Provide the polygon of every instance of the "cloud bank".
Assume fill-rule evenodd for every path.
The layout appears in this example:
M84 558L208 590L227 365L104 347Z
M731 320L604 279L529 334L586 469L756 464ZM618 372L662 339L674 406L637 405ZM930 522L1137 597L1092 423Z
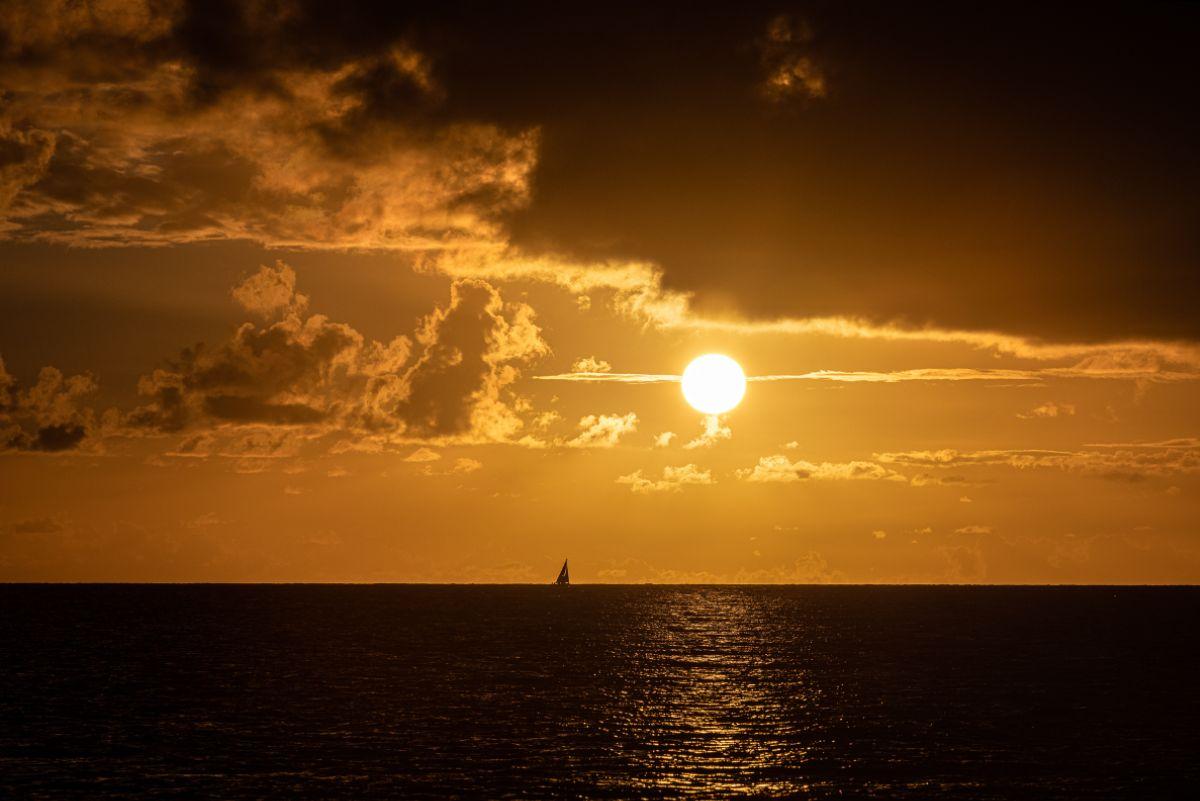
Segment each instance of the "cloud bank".
M0 450L66 452L106 437L174 436L181 438L166 455L180 458L212 456L267 458L295 456L309 443L324 441L334 452L379 450L410 444L462 444L517 441L526 424L512 388L524 365L550 353L530 305L505 300L496 288L475 278L452 281L448 301L421 319L412 335L401 334L386 342L369 340L351 326L308 311L308 298L297 291L294 270L280 262L264 266L232 289L231 296L260 321L242 323L225 342L193 345L139 379L140 404L124 412L114 409L100 416L87 402L98 386L89 375L67 377L51 366L43 369L35 384L23 389L0 361ZM636 426L636 416L599 420L576 439L597 446ZM423 447L414 457L427 460L433 452Z

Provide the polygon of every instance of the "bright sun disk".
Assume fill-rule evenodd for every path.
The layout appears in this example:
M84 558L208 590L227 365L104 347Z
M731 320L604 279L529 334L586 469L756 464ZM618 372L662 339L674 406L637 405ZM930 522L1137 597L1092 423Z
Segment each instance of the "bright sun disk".
M688 365L683 374L681 384L684 397L691 406L705 414L720 414L735 408L745 395L746 383L745 375L739 364L730 357L719 354L707 354L696 358Z

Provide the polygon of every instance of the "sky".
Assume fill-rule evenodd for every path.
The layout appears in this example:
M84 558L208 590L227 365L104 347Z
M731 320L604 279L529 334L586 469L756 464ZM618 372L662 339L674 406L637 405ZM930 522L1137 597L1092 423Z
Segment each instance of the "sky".
M575 582L1193 583L1200 579L1200 113L1200 9L1182 6L926 8L851 3L601 6L119 0L0 0L0 581L552 582L566 556ZM677 377L703 353L732 356L751 378L742 404L720 416L703 415L684 402Z

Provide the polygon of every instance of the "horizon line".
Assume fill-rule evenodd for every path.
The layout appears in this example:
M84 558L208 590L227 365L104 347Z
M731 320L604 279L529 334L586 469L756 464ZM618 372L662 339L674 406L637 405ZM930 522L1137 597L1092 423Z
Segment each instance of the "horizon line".
M568 586L619 587L660 586L665 587L925 587L969 587L992 588L1018 587L1127 588L1200 588L1200 583L1087 583L1067 582L1059 583L1037 582L814 582L810 583L714 582L646 582L573 582ZM20 581L0 580L0 586L417 586L440 587L456 586L505 587L558 587L554 582L408 581L217 581Z

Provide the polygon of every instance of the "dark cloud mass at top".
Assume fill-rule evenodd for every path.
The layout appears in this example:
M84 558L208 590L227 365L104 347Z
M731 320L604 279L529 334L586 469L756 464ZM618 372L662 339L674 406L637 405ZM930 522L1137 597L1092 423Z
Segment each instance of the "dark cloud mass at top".
M9 238L83 245L166 244L238 237L276 246L434 251L507 248L569 260L650 260L661 267L666 288L692 292L698 310L763 318L846 315L911 324L1005 331L1054 340L1197 339L1199 164L1197 11L1183 7L925 9L889 4L742 4L716 9L687 4L570 9L552 4L492 5L289 2L111 2L0 3L0 233ZM261 415L262 409L224 407L209 412Z

